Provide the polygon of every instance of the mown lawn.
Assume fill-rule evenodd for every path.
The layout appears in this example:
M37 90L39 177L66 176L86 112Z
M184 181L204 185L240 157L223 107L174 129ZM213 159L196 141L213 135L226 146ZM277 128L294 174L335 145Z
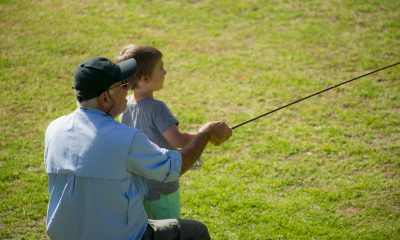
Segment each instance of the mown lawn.
M165 101L180 121L182 130L194 131L206 121L224 119L231 126L322 89L400 60L400 0L375 1L200 1L159 1L1 1L0 5L0 221L0 239L45 239L45 218L48 199L47 182L43 160L43 139L45 128L50 121L76 108L71 85L75 69L79 63L92 56L115 58L123 46L131 43L152 45L163 51L168 73L165 86L156 96ZM221 147L209 146L203 155L205 163L201 170L187 173L181 179L183 217L201 220L207 224L214 239L400 239L400 67L398 66L331 91L234 130L234 136Z

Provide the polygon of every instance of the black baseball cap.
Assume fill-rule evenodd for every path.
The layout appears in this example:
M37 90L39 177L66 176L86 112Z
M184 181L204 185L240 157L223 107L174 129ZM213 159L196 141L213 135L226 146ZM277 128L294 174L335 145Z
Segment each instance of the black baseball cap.
M135 59L131 58L126 60L119 63L114 63L106 58L102 57L96 57L88 60L81 64L77 69L75 73L73 86L72 88L76 91L76 95L79 102L87 100L94 98L98 96L103 92L107 90L113 84L127 79L134 74L137 65Z

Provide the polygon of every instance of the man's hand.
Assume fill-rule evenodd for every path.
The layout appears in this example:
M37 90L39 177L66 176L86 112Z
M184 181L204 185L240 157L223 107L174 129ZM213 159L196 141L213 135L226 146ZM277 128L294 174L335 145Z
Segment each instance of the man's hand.
M204 125L200 128L199 132L203 132L209 134L211 143L215 145L219 145L226 141L227 140L232 136L232 129L231 129L227 126L225 122L221 121L218 121L214 122L209 122Z
M222 121L218 121L216 122L209 122L202 126L199 130L198 134L183 148L181 150L182 159L181 174L184 174L197 160L206 146L210 140L214 145L220 145L232 136L232 130Z

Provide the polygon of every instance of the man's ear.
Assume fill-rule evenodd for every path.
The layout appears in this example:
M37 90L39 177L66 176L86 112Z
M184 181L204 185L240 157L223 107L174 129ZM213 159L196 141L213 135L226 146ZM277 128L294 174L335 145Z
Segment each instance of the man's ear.
M107 103L108 101L108 96L106 92L104 92L103 94L102 92L102 97L104 102Z
M109 95L108 96L107 91L106 91L102 93L97 97L97 105L99 109L105 112L109 109L109 106L111 101Z
M106 104L108 101L108 96L106 92L101 93L98 97L98 101L100 105Z

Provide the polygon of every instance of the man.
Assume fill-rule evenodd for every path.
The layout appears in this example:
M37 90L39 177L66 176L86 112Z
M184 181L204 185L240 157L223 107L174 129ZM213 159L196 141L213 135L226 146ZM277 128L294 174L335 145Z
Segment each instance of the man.
M135 60L131 59L115 64L103 57L90 59L79 66L75 74L73 87L80 107L72 113L54 120L47 128L45 138L45 161L50 197L47 216L47 233L51 239L193 239L211 239L206 226L200 222L192 220L148 220L142 203L145 190L143 183L144 178L167 182L176 180L194 164L209 141L217 145L227 140L232 134L231 129L223 122L211 122L204 125L195 139L179 152L166 150L155 145L139 130L114 121L115 117L122 113L126 107L126 99L128 86L127 79L132 76L136 68Z

